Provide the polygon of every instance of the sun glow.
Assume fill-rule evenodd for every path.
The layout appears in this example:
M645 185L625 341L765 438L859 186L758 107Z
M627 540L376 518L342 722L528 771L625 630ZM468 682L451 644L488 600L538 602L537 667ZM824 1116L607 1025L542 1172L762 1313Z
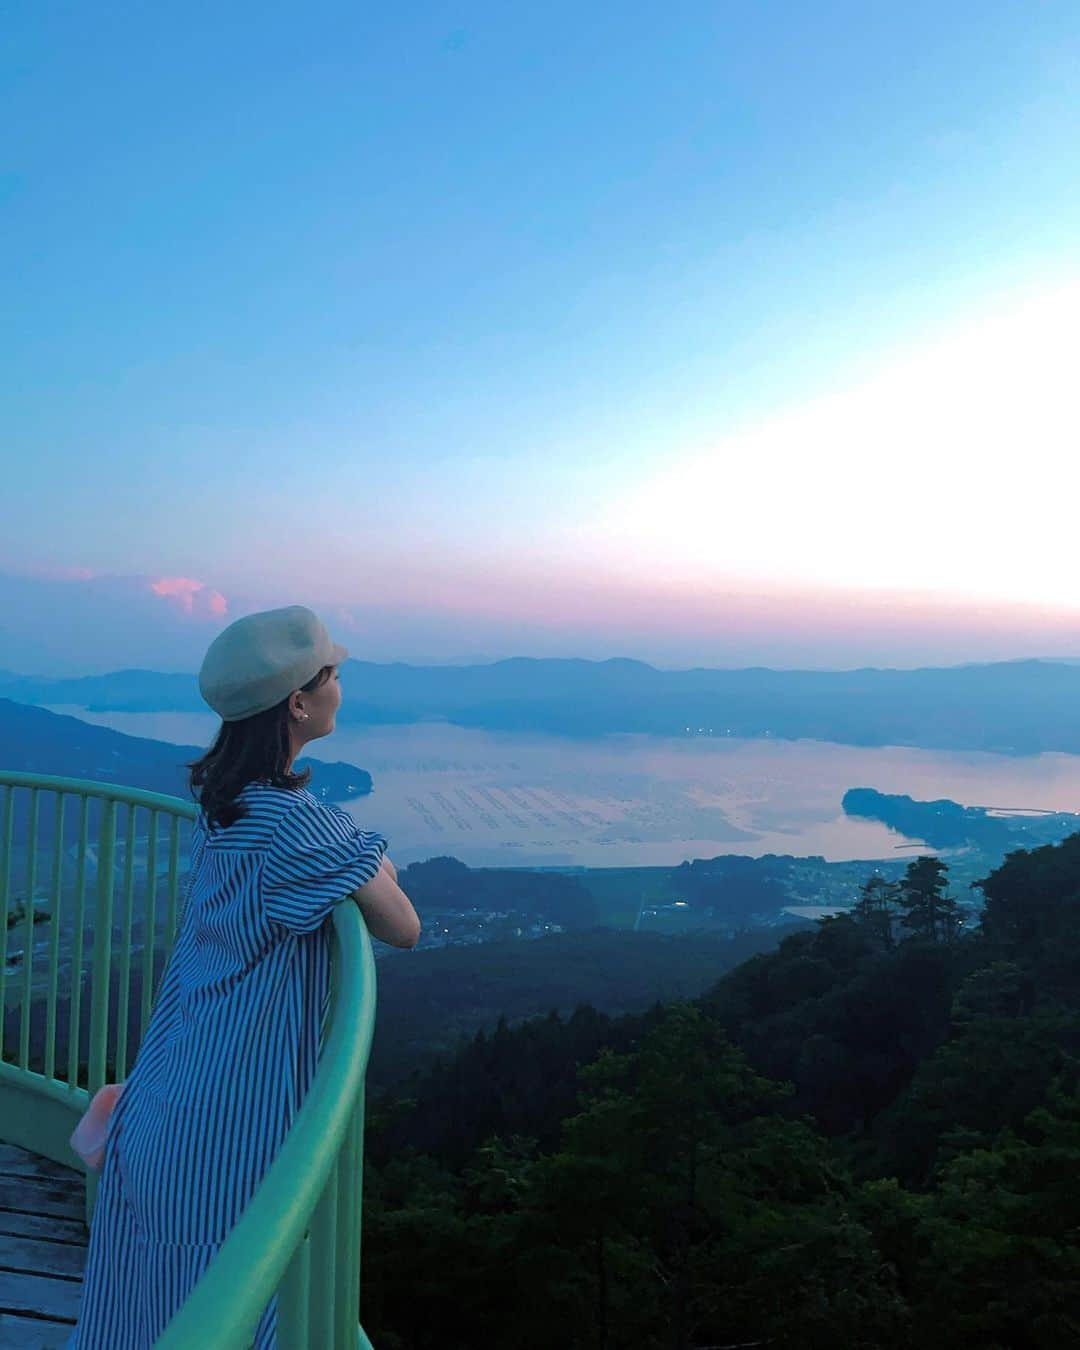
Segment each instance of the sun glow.
M667 464L614 502L608 515L591 526L592 547L610 557L632 545L634 574L663 575L673 582L752 582L930 593L1080 608L1080 570L1075 559L1080 415L1076 354L1080 347L1080 279L1047 291L1017 299L891 360L857 386L825 396L726 437L709 450Z

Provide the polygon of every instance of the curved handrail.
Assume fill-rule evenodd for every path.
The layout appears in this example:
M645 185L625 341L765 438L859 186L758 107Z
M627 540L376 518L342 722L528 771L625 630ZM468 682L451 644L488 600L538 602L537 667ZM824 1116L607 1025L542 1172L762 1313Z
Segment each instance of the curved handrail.
M375 1018L375 967L370 938L357 905L340 903L333 912L332 997L327 1033L315 1078L286 1138L254 1196L181 1309L156 1344L156 1350L203 1350L211 1318L215 1329L215 1346L222 1350L241 1350L249 1344L260 1314L276 1290L304 1235L345 1137L351 1115L361 1097Z
M214 1325L214 1346L234 1350L248 1346L263 1308L277 1291L279 1323L296 1344L328 1350L371 1350L358 1320L364 1097L364 1081L374 1026L376 999L375 965L370 938L358 905L342 902L332 913L330 1004L321 1051L311 1086L282 1145L239 1220L156 1345L169 1350L203 1350L207 1325ZM97 838L95 932L91 994L89 1093L76 1082L80 1036L75 1036L66 1082L53 1071L52 1037L57 1029L57 925L49 952L48 1031L44 1074L30 1067L25 1034L20 1033L19 1064L0 1064L0 1092L16 1095L23 1107L8 1119L37 1119L33 1137L13 1140L68 1162L67 1133L103 1079L108 1054L126 1064L125 1039L113 1047L108 1008L115 873L122 871L121 985L129 978L136 810L149 810L152 824L147 838L147 916L161 917L156 901L168 903L167 925L175 926L179 863L179 823L197 816L196 804L162 794L100 782L15 771L0 771L0 907L4 912L0 954L6 951L6 919L10 901L15 789L28 789L27 892L33 898L37 873L39 808L43 794L55 795L52 885L63 887L63 803L68 796L81 799L74 920L79 930L75 968L81 969L84 888L88 850L87 813L92 799L100 804ZM156 877L157 819L170 816L167 887L159 894ZM117 858L118 807L127 807L127 840L122 860ZM21 1025L27 1025L32 997L29 970L23 984ZM32 944L34 906L26 905L25 940ZM77 979L71 1021L80 1027ZM97 1177L88 1175L88 1213Z
M46 791L68 793L73 795L95 797L120 804L145 807L151 810L157 810L188 819L194 820L197 814L197 804L171 795L104 782L18 771L0 770L0 786L34 788Z

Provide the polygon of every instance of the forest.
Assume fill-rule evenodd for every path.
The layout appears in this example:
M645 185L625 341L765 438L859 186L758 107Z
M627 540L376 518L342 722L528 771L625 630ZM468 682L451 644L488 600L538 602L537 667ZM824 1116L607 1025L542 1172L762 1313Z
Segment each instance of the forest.
M980 882L981 924L950 891L946 864L934 857L915 858L897 883L869 876L853 914L822 921L732 969L702 994L615 1018L586 1005L509 1026L505 1019L371 1101L365 1171L362 1319L374 1343L391 1350L476 1346L668 1350L978 1347L982 1350L1050 1350L1080 1343L1080 834L1062 843L1013 853Z

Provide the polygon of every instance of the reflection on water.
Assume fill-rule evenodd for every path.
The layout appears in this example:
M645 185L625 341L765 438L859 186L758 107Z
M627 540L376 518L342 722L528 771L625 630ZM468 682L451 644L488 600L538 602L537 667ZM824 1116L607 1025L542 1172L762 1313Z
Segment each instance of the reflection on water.
M583 742L542 735L490 733L435 723L388 727L342 728L312 747L323 759L348 761L372 772L376 791L350 808L362 825L385 832L398 863L449 853L472 865L668 865L721 853L821 855L830 860L893 857L912 842L873 822L845 818L839 804L847 787L866 786L923 799L946 797L969 805L1074 811L1080 809L1080 757L1052 754L1024 758L895 748L857 748L810 741L680 739L623 735ZM219 724L211 714L90 714L71 708L57 709L123 732L186 744L206 745Z

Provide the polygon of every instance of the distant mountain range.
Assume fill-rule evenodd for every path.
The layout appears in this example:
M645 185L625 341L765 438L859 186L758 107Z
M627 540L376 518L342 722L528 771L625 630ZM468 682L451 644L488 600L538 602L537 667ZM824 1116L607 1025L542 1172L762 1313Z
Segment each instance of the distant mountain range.
M548 732L575 738L623 731L672 736L705 734L751 738L813 739L865 746L892 745L1019 754L1053 751L1080 753L1080 664L1037 660L912 670L868 669L841 672L695 669L667 672L627 658L601 661L516 658L487 665L431 667L347 661L341 671L345 697L338 721L346 725L442 721L489 730ZM194 675L124 669L107 675L57 680L0 673L0 696L27 703L82 706L94 711L154 712L205 711Z
M205 747L180 745L129 735L0 697L0 768L122 784L190 799L185 764L203 755ZM332 801L343 801L370 793L373 783L367 771L344 763L325 763L302 758L296 764L301 769L310 764L314 770L309 789Z

